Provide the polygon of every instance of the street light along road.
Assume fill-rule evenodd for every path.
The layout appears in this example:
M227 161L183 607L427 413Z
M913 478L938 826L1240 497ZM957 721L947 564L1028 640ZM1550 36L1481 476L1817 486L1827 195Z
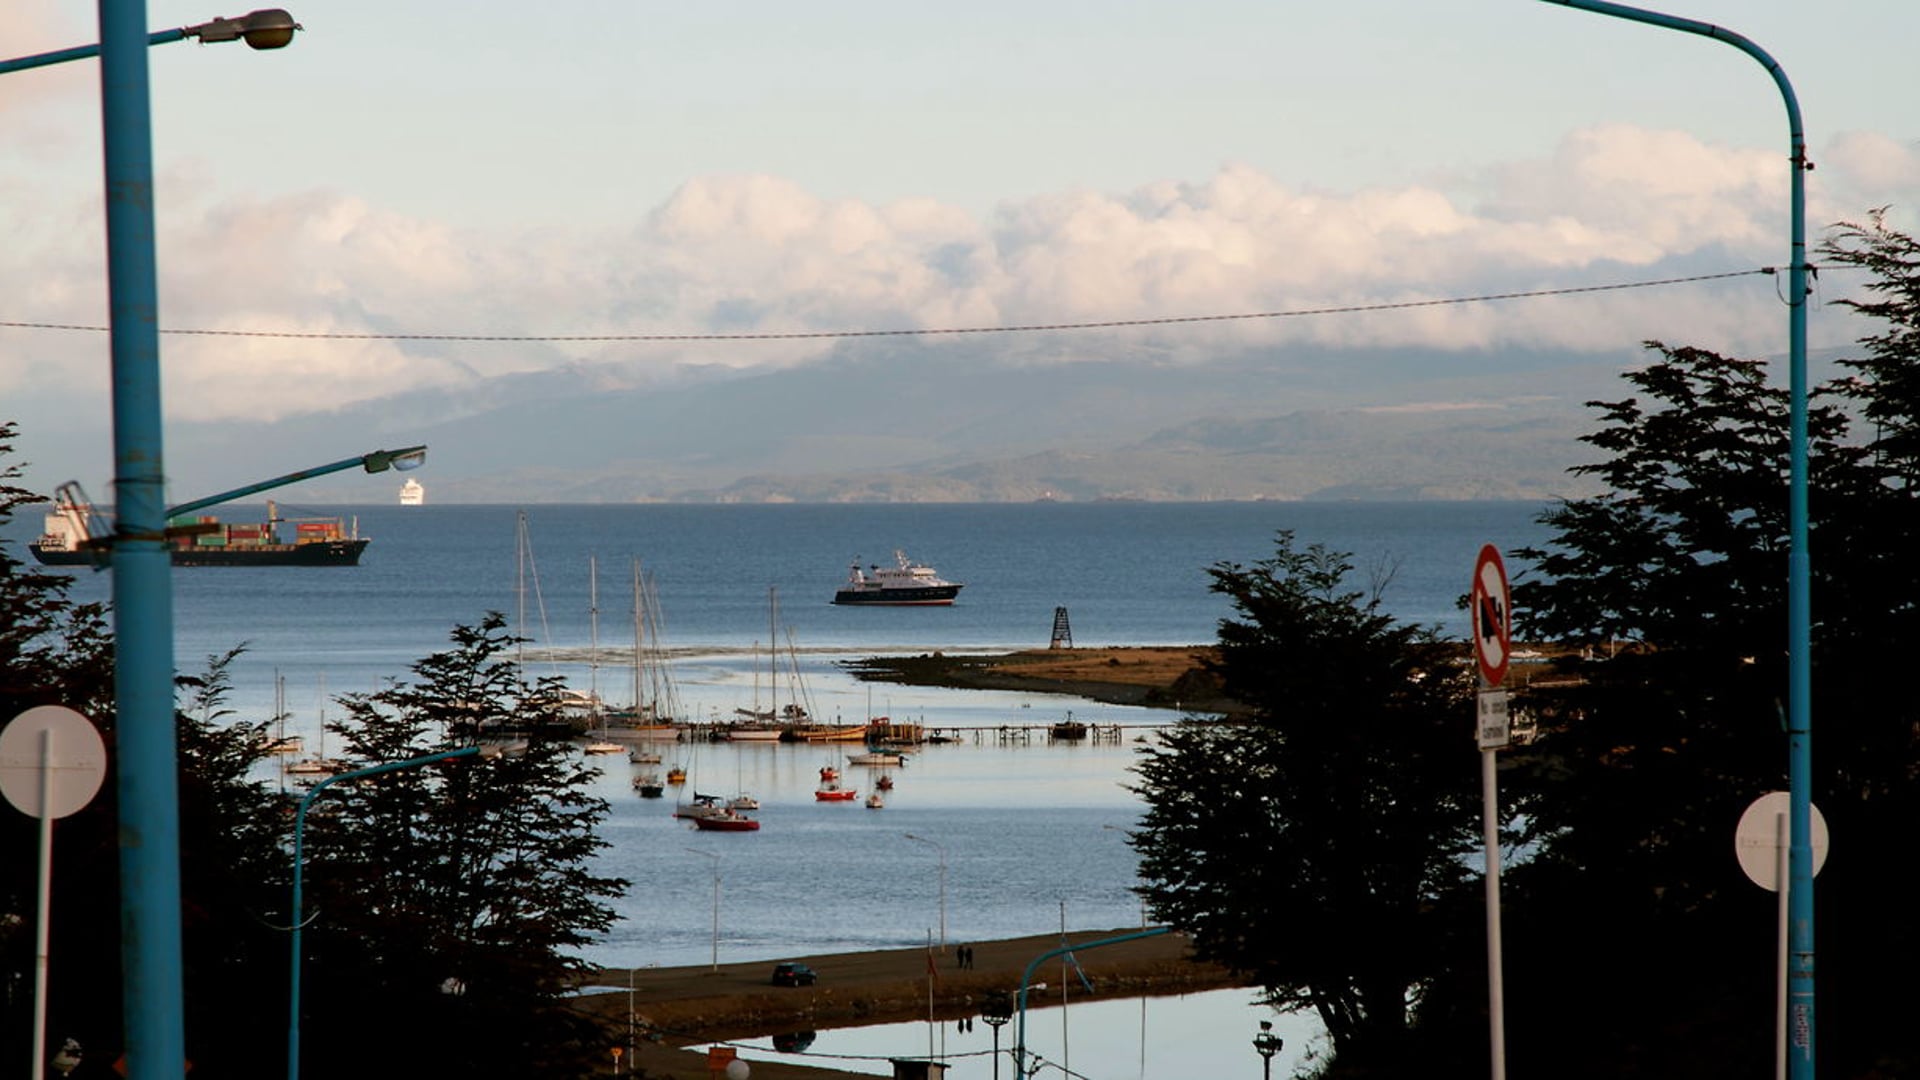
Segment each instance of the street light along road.
M237 18L216 18L205 23L154 32L147 35L148 47L193 38L205 44L242 40L255 50L277 49L290 44L296 31L305 29L284 9L261 9ZM40 67L71 61L95 58L101 56L101 45L97 43L7 60L0 60L0 74Z
M907 839L935 847L939 856L938 884L939 904L939 936L941 952L945 953L947 946L946 913L946 847L935 841L910 833L906 833L902 835Z
M717 974L718 969L717 958L721 881L720 868L720 858L718 854L699 849L687 847L687 851L704 856L712 860L713 886L712 913L712 942L711 971Z
M465 756L499 757L502 751L496 747L470 746L418 757L375 765L330 776L316 783L301 799L296 814L293 834L291 899L289 910L291 944L287 1080L298 1080L299 1071L300 993L302 958L302 931L306 921L302 909L303 860L302 856L304 825L309 807L322 792L334 784L388 772L418 767Z

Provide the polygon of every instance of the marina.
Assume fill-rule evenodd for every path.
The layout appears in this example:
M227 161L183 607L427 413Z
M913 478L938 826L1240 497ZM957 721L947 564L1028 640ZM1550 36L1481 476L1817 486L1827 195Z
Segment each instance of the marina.
M1063 606L1081 647L1209 643L1227 604L1208 589L1207 567L1222 560L1250 563L1270 555L1278 528L1355 555L1356 566L1393 568L1382 594L1389 612L1466 636L1457 606L1480 545L1538 543L1537 507L1524 504L1326 504L1052 505L1011 506L582 506L532 508L548 624L524 654L529 677L557 676L581 692L593 686L592 559L641 559L671 620L662 649L686 717L710 723L767 700L768 590L815 599L782 607L818 724L850 725L881 717L912 753L887 768L850 765L861 743L646 741L665 762L637 764L614 752L580 757L609 807L596 868L631 882L610 931L581 952L587 962L611 968L701 965L716 949L723 964L923 945L944 926L948 943L991 941L1073 929L1137 926L1141 917L1128 838L1141 810L1128 785L1135 756L1179 713L1027 690L958 690L859 680L847 665L867 658L1046 649ZM272 716L277 675L284 678L289 735L322 749L317 722L335 695L375 691L447 642L451 627L514 608L516 510L509 506L350 507L382 540L352 572L317 574L250 568L174 576L174 656L183 673L243 642L228 706L247 721ZM964 602L948 606L867 608L829 604L821 573L870 536L897 537L905 550L935 551L969 581ZM750 792L760 803L755 831L706 831L674 814L677 794ZM860 800L818 802L819 770L830 762L859 784ZM106 598L110 575L74 569L76 599ZM634 785L665 764L687 774L651 799ZM879 811L864 807L883 770L893 785ZM1071 712L1086 738L1052 737ZM39 524L16 521L10 535L24 546ZM834 882L840 900L820 899L821 881Z

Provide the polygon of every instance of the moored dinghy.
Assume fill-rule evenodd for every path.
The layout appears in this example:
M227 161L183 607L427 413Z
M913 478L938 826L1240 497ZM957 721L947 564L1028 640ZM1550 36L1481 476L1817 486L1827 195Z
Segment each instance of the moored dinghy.
M831 765L821 767L819 771L821 783L814 793L816 801L852 801L858 797L857 789L844 787L840 784L840 775L837 769Z

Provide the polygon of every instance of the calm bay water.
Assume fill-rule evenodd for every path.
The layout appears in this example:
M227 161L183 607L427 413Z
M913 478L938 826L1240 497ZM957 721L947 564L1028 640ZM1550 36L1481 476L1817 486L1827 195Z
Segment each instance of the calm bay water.
M338 507L304 509L282 502L282 515L343 514L374 540L355 569L195 568L174 573L176 664L187 670L243 641L250 651L237 668L237 702L248 708L272 705L274 671L285 677L289 707L310 716L322 681L328 694L373 689L413 660L445 646L449 628L495 609L542 644L585 650L596 636L607 655L599 671L563 670L583 690L592 679L612 701L631 694L624 656L632 641L631 567L636 559L655 579L667 646L702 652L686 662L682 686L744 674L745 685L711 695L683 693L684 702L702 713L752 703L751 650L769 639L768 589L778 592L780 636L806 654L1044 647L1058 607L1067 607L1075 643L1086 645L1183 644L1209 642L1229 607L1208 589L1207 567L1222 560L1246 564L1271 555L1277 530L1354 555L1357 588L1385 567L1394 569L1384 602L1393 614L1465 637L1467 619L1454 603L1466 590L1476 552L1487 541L1508 548L1542 537L1531 503L1314 503L678 506L534 506L525 510L531 559L518 558L516 508L510 506ZM883 562L898 548L968 586L951 608L841 608L829 602L850 561ZM228 521L264 520L264 505L241 503L219 508ZM74 570L84 595L106 597L108 575ZM39 531L36 514L6 530L22 542Z
M1043 695L858 685L836 661L887 651L991 651L1046 646L1057 606L1067 608L1076 645L1196 644L1211 641L1229 606L1207 590L1206 568L1222 560L1247 564L1272 555L1277 530L1354 555L1356 589L1392 568L1383 601L1390 613L1465 637L1465 614L1455 608L1483 542L1510 548L1544 539L1534 503L1226 503L885 506L533 506L525 512L532 559L521 560L517 510L509 506L356 507L282 513L347 514L374 540L358 569L185 569L174 573L176 662L183 670L243 642L233 703L247 720L269 715L282 679L292 726L314 749L327 696L376 688L446 642L449 628L498 609L542 646L603 652L600 663L534 664L617 703L631 698L632 561L652 574L685 715L727 714L766 698L770 587L778 592L781 646L790 643L816 715L854 720L875 713L949 729L1051 723L1064 715L1124 729L1117 743L1002 746L986 737L927 747L898 771L885 810L812 801L819 767L833 761L865 794L874 778L822 745L663 745L664 756L691 769L690 791L755 794L764 805L757 834L703 834L670 817L672 800L639 800L625 759L604 756L598 790L612 805L601 869L634 882L615 928L587 957L609 966L701 964L713 954L714 875L720 876L719 960L727 962L922 944L932 935L956 942L1051 932L1137 926L1133 856L1123 837L1139 816L1127 773L1139 745L1174 714ZM953 608L837 608L829 602L850 561L885 562L897 547L967 586ZM1253 1068L1251 1013L1235 1006L1233 1063ZM82 596L106 598L109 575L74 570ZM264 519L263 507L223 507L227 521ZM18 541L38 532L37 516L7 530ZM917 1039L881 1053L924 1053L924 1024ZM1097 1070L1088 1075L1133 1075L1124 1062ZM1161 1036L1142 1036L1142 1064ZM783 672L782 699L799 685Z

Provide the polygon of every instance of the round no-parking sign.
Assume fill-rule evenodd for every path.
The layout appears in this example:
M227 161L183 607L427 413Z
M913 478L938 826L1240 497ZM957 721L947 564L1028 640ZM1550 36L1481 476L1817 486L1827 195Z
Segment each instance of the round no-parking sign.
M1490 686L1501 686L1507 674L1511 653L1510 606L1509 584L1498 549L1487 543L1480 551L1475 568L1470 598L1475 657L1480 674Z

